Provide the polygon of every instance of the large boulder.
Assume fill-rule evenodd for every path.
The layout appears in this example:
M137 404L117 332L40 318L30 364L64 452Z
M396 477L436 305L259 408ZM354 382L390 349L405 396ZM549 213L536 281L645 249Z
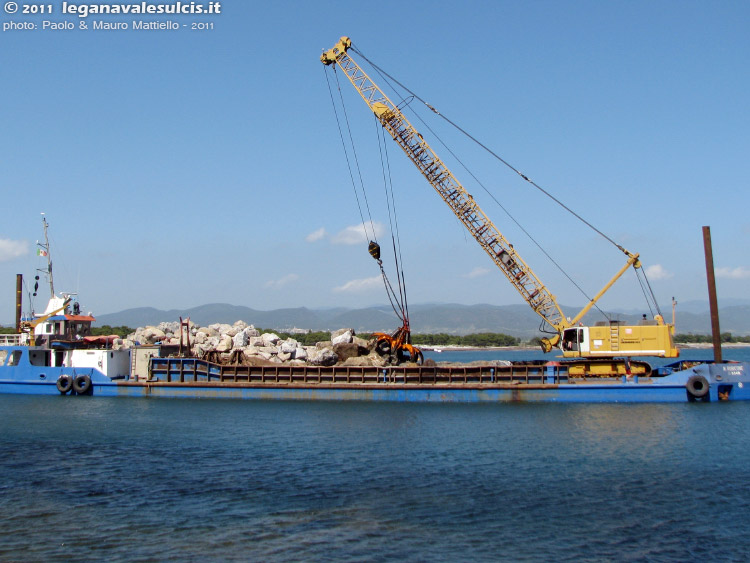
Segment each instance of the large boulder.
M247 356L260 358L264 360L269 360L272 358L272 354L267 351L267 350L251 346L247 346L244 350L245 355Z
M249 336L247 346L262 347L266 347L267 345L266 341L260 336Z
M382 356L376 352L372 352L365 357L369 360L369 365L380 367L386 367L389 363L389 358Z
M215 349L220 352L226 352L231 350L233 345L233 341L231 336L225 335L221 337L221 338Z
M318 350L308 358L308 362L310 365L323 366L332 366L336 364L338 360L338 357L334 351L330 348L325 348Z
M345 361L350 358L355 358L361 355L360 351L360 347L356 344L352 342L346 342L342 343L337 343L333 345L333 350L339 358L339 361ZM365 348L363 353L367 354L368 352Z
M354 336L352 340L352 342L363 348L370 350L372 349L373 344L374 340L366 340L356 336Z
M232 328L231 326L225 323L215 323L208 326L212 329L218 333L223 335L228 333ZM236 331L231 335L236 334Z
M280 352L286 354L294 354L294 353L298 346L298 342L293 338L289 338L282 342L280 346Z
M173 334L179 334L180 326L180 322L174 321L176 322L163 322L159 323L156 328L160 330L166 334L168 333Z
M151 326L145 327L141 333L141 339L149 343L154 343L163 340L166 336L165 332L157 327Z
M233 348L242 348L248 346L249 342L249 338L245 330L238 332L233 336Z
M275 346L280 342L280 337L273 333L265 333L261 335L266 347L267 346Z
M337 331L330 336L332 336L331 341L334 346L340 344L351 343L353 338L353 332L350 328L341 332L342 331Z

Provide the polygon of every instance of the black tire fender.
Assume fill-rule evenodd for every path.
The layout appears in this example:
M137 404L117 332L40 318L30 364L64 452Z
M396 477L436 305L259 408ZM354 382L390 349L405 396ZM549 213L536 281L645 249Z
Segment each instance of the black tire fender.
M81 395L87 394L91 391L92 385L91 379L89 375L79 375L74 378L72 386L76 394Z
M696 398L703 398L709 393L709 382L704 376L698 375L693 375L688 380L686 384L686 391L692 396Z
M72 388L74 382L72 376L65 374L61 374L56 383L56 387L61 394L67 394Z

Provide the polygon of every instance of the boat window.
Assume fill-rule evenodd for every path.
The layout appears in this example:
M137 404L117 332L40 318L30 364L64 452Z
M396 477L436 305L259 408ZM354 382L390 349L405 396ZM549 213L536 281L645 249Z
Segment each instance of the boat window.
M45 350L29 350L29 358L31 365L38 366L49 366L49 353Z
M5 350L0 350L0 366L4 365L8 355L8 352Z
M572 351L578 351L579 347L579 337L577 329L571 329L569 330L565 330L563 334L563 350Z
M18 350L14 350L10 356L9 359L7 366L14 366L19 365L22 355L22 351Z

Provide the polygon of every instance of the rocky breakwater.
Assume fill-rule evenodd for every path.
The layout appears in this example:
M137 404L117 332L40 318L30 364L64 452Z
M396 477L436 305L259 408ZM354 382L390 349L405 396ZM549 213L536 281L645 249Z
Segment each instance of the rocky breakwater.
M253 326L239 320L232 325L224 324L213 324L203 327L191 322L186 327L182 327L182 344L186 349L182 353L224 364L263 365L281 364L327 366L337 365L350 366L384 366L393 360L376 353L374 340L366 340L358 337L353 329L342 329L331 333L331 340L319 342L312 346L302 344L291 337L284 339L272 332L262 333ZM115 343L116 348L130 348L140 345L159 345L179 348L181 327L179 322L163 322L156 326L140 327L126 338Z

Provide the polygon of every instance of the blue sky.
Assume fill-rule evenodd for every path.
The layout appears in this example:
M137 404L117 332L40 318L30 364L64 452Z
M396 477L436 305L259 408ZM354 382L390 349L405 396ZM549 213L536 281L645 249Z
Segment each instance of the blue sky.
M35 255L36 240L42 238L41 211L49 220L57 290L78 292L84 308L102 315L133 307L187 308L215 301L257 308L365 306L387 302L377 267L362 242L349 244L360 221L319 55L346 34L363 53L627 249L639 253L665 313L673 295L679 302L706 298L701 226L711 225L720 299L745 298L750 282L748 191L750 56L750 4L743 2L582 2L429 1L364 3L258 2L226 0L219 16L170 18L181 22L213 22L209 31L6 31L0 34L0 66L3 76L0 157L3 216L0 232L0 323L12 323L16 273L30 280L43 261ZM523 302L393 143L389 150L410 303L440 302L508 304ZM507 209L591 295L625 262L618 251L447 129L445 135ZM583 305L584 299L495 204L467 185L488 214L563 305ZM354 129L363 133L360 155L374 221L388 225L378 162L370 113L349 85L344 96ZM602 301L604 308L642 309L645 305L634 276L628 273ZM81 21L58 13L48 17L0 14L0 21ZM132 21L134 17L88 17L88 21ZM449 164L462 182L468 175ZM385 265L394 276L388 252Z

